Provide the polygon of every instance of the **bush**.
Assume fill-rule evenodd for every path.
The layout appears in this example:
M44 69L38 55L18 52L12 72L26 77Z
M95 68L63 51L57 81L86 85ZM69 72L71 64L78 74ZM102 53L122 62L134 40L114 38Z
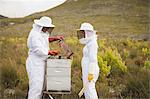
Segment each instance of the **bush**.
M144 55L150 55L150 49L146 48L142 48L142 51Z
M132 67L131 69L130 67L130 71L126 76L124 82L125 82L125 86L126 86L124 90L122 92L122 96L127 97L128 99L128 97L132 98L136 98L140 99L138 98L143 98L147 99L150 98L149 96L150 90L150 85L149 87L150 78L149 80L150 75L149 71L142 69L140 69L136 67Z
M11 89L15 88L15 87L17 84L19 80L19 77L16 70L14 70L16 69L11 66L4 66L2 67L1 68L1 84L2 88L13 88Z
M150 61L145 61L144 64L144 68L146 69L150 69Z
M118 51L117 48L111 45L110 47L106 47L106 44L105 46L104 41L102 41L104 42L100 41L100 49L98 55L98 61L101 71L102 75L106 76L110 74L111 73L109 72L114 73L118 71L127 72L127 68L121 57L121 56Z
M98 59L99 63L98 61L100 67L101 73L103 76L108 76L110 74L111 66L108 66L107 61L104 61L100 55L99 54Z

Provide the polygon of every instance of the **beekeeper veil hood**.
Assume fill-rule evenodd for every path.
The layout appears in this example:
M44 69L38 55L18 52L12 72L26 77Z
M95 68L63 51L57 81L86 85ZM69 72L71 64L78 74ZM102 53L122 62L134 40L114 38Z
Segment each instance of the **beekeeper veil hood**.
M52 24L52 19L48 17L44 16L39 19L36 19L35 18L34 23L43 27L54 27L56 26Z
M33 25L33 29L38 32L42 32L42 29L43 27L34 23Z
M85 30L85 38L90 38L94 36L96 36L96 31L89 30Z
M52 24L52 19L48 17L44 16L39 19L36 19L34 20L33 29L37 31L42 31L42 28L45 27L54 27L56 26Z
M93 26L89 23L84 23L82 24L81 25L81 26L79 30L84 30L85 34L85 38L82 38L79 40L81 44L86 44L92 40L94 39L97 40L97 38L96 31L95 31Z

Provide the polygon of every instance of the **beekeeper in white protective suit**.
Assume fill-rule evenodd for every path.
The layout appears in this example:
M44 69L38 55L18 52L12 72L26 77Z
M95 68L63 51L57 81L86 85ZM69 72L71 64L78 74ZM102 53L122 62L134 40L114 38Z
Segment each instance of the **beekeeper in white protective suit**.
M45 62L48 57L48 55L57 55L58 53L58 51L56 50L49 50L49 42L50 42L54 41L59 40L64 38L61 36L49 37L49 33L51 33L51 32L54 28L55 27L52 23L52 22L51 18L45 16L43 17L42 17L38 20L34 20L33 28L32 29L28 37L27 43L28 49L29 47L28 57L26 61L26 67L29 79L29 86L28 99L41 99L43 86L44 79L45 63ZM48 31L49 29L49 32Z
M98 47L97 41L97 37L96 32L93 27L90 23L85 23L81 24L81 26L79 30L78 28L77 35L81 44L85 44L84 49L83 47L83 51L82 64L81 62L82 66L82 71L83 85L86 86L85 92L84 90L85 99L98 99L97 93L96 91L95 84L98 78L99 74L99 69L97 57Z

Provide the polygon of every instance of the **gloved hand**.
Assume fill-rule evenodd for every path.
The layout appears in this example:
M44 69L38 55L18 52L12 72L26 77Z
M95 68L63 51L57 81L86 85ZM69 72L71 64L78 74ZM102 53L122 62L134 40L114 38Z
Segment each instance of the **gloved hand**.
M60 52L57 50L50 50L48 53L48 55L54 55L54 56L59 54Z
M51 42L59 40L64 40L64 37L62 36L53 36L52 38L52 36L48 38L49 42Z
M55 37L59 40L64 40L64 36L57 36Z
M88 78L89 82L93 80L94 79L94 75L92 74L88 74Z

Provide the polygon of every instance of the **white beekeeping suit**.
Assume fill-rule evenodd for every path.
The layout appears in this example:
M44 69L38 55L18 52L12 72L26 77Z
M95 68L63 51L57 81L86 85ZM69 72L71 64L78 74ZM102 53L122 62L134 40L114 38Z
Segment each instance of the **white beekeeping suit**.
M81 65L82 63L82 71L83 83L84 85L87 84L87 86L84 92L85 98L86 99L98 99L97 93L96 91L95 84L98 78L99 74L99 69L97 57L98 48L97 39L96 31L94 30L92 25L88 23L83 23L80 28L81 31L84 31L85 35L85 37L80 39L80 43L85 45L83 49L83 54L82 61ZM89 74L92 74L93 75L93 79L90 81L88 80Z
M28 99L41 99L43 86L44 78L45 62L48 56L49 47L49 43L48 39L49 37L49 33L47 32L42 32L42 28L45 27L53 27L55 26L50 23L52 23L50 18L46 17L43 17L39 20L35 20L33 26L33 28L30 33L28 37L27 44L27 45L29 49L28 57L26 61L26 67L29 79L29 86Z

